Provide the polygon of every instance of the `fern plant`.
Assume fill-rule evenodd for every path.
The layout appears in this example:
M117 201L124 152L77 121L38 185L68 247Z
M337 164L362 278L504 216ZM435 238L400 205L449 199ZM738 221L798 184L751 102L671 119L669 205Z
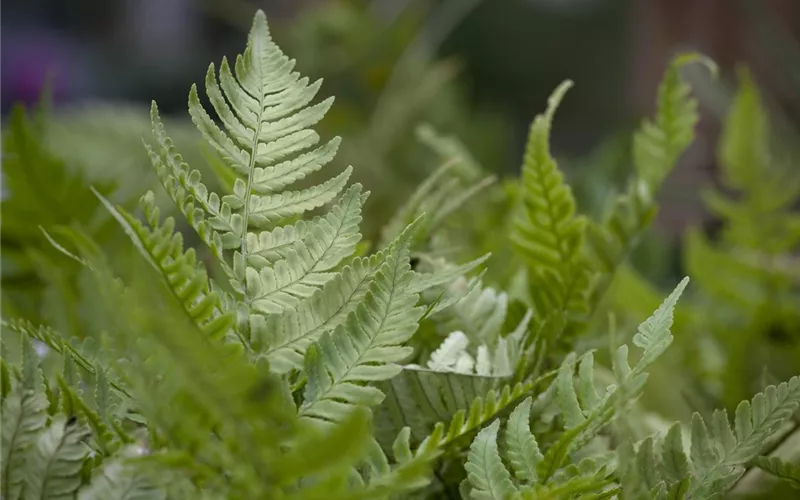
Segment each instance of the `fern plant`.
M695 227L689 229L683 240L681 266L696 280L692 299L678 308L681 355L692 369L687 373L692 407L705 410L721 405L732 411L741 399L750 397L767 385L797 373L798 281L794 271L798 238L796 202L798 195L798 178L793 169L791 149L771 119L759 89L745 69L739 72L738 88L726 117L718 149L720 186L702 193L709 211L720 221L720 229L712 233ZM614 310L620 320L644 313L657 303L660 291L641 277L640 268L624 268L610 295Z
M333 102L312 103L321 84L302 77L271 38L264 13L256 13L244 53L207 71L204 98L194 85L189 94L189 113L207 144L215 150L230 182L230 192L211 190L175 148L154 102L151 111L153 138L144 146L164 190L214 259L205 263L161 210L152 191L141 197L139 215L111 202L97 189L92 193L131 241L135 259L106 253L90 233L76 226L48 236L54 248L80 267L95 326L80 340L47 326L12 317L3 321L2 384L2 498L204 498L363 499L428 497L509 498L602 498L672 494L673 498L710 498L731 486L800 403L798 378L769 389L738 409L733 432L724 413L693 418L690 455L684 454L679 427L640 442L625 429L627 413L644 391L648 370L672 343L673 310L688 281L684 279L631 338L637 361L631 367L628 344L613 346L610 383L600 376L594 353L573 342L590 319L612 267L603 267L598 252L620 259L634 238L614 222L592 223L574 213L574 201L549 151L549 131L555 110L568 84L558 88L545 113L534 119L511 237L524 263L525 277L508 289L473 273L486 263L486 255L459 263L432 244L447 220L487 185L461 148L429 134L432 144L459 153L460 177L443 167L400 212L374 252L359 243L362 208L367 196L360 184L348 185L350 167L317 184L314 179L336 154L339 138L323 142L313 128ZM641 132L639 185L654 191L689 140L696 113L677 71L681 58L667 71L658 118ZM625 199L619 204L640 218L654 208ZM789 477L791 470L770 461L763 466ZM594 223L598 238L591 243L584 232ZM496 445L502 425L504 447Z

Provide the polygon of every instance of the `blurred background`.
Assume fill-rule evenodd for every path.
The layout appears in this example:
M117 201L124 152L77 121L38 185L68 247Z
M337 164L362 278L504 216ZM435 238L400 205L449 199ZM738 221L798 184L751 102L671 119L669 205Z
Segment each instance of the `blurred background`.
M591 154L611 155L627 146L627 132L654 108L657 85L667 61L678 51L697 50L713 58L721 67L721 79L713 81L701 70L693 83L704 107L699 137L666 188L658 226L666 236L678 235L688 223L701 220L711 225L698 198L699 188L714 183L714 147L738 64L748 64L772 107L792 124L800 120L800 2L793 0L249 0L4 0L2 8L2 109L5 114L13 101L35 102L47 75L52 78L56 106L73 108L88 101L126 103L142 110L154 98L165 113L185 116L187 88L203 78L208 61L219 61L223 55L236 55L256 7L266 10L276 39L299 64L302 73L326 79L322 93L337 96L337 104L322 125L326 132L344 136L347 162L374 172L374 181L387 175L404 185L413 185L433 166L414 161L413 129L423 121L460 138L487 170L503 174L516 172L530 119L543 108L549 92L566 77L577 83L559 114L554 131L554 150L576 164L566 169L578 179L591 165ZM392 191L402 199L403 189Z

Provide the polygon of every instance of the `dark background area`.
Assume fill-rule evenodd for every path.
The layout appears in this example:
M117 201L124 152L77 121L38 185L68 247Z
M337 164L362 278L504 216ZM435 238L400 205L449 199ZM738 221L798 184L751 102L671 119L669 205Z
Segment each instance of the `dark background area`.
M653 108L657 85L667 61L678 51L699 50L720 64L720 77L714 81L701 71L692 77L703 107L699 136L666 188L660 228L677 235L688 222L704 217L696 192L714 181L716 141L737 65L749 65L770 104L789 125L800 122L800 2L790 0L468 0L448 1L381 0L348 2L285 0L80 0L7 0L2 3L2 107L4 114L15 101L35 102L47 74L51 75L57 105L100 99L145 104L155 98L166 114L185 112L187 89L203 77L208 62L238 52L255 8L266 10L276 39L308 75L326 77L325 91L370 108L376 100L347 82L366 67L369 84L380 91L407 47L416 46L422 59L454 61L459 71L455 77L466 107L487 112L506 125L501 136L502 154L485 154L477 147L489 169L499 172L515 172L531 116L543 108L548 93L566 77L577 83L560 111L554 131L554 150L568 157L586 156L616 134L630 129ZM331 126L347 140L348 128ZM356 120L351 130L370 126ZM349 46L358 46L363 53L348 53Z

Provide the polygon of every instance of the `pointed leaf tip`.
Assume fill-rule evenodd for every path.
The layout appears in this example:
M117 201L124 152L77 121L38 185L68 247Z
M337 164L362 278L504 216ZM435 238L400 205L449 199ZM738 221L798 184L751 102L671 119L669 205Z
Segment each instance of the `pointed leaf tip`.
M672 61L672 65L677 68L696 62L701 64L707 68L713 78L718 77L718 66L713 59L701 53L695 52L678 54Z
M546 113L549 122L552 118L552 117L559 106L568 90L573 87L574 83L572 80L567 79L560 84L551 94L548 99L548 107Z

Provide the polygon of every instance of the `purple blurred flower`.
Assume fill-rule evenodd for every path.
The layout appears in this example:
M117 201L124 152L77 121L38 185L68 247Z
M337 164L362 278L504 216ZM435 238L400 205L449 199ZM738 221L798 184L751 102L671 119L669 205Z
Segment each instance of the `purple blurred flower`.
M5 28L3 35L0 74L0 90L4 102L22 101L32 103L38 100L46 80L49 79L54 101L59 101L70 97L74 88L76 72L75 67L77 62L74 49L70 41L53 33L37 29L10 32Z

